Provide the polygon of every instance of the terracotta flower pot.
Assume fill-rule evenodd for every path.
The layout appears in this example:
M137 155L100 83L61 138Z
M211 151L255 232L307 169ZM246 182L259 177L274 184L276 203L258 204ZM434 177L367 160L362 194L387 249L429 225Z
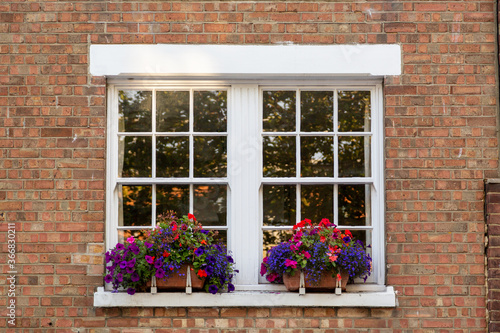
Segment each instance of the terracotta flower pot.
M317 283L310 281L307 274L304 274L305 282L305 286L306 290L319 291L331 291L335 290L336 286L337 278L337 274L328 271L326 272L322 272L320 279ZM288 291L298 291L300 286L300 272L296 272L293 276L287 275L289 274L284 274L283 281ZM349 279L348 273L342 271L341 276L341 288L345 292L347 283Z
M186 288L186 282L188 265L182 265L177 272L173 272L165 279L156 279L156 285L158 291L184 291ZM202 290L205 282L205 278L201 278L197 275L195 271L190 268L191 281L192 289L193 291L198 290L196 291ZM151 287L151 282L148 282L148 288Z

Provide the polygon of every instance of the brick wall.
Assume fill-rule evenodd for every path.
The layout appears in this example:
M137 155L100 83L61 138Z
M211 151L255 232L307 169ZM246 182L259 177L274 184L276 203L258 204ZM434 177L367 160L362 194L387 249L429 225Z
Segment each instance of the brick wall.
M487 180L485 189L486 199L486 215L488 242L487 254L488 256L488 278L487 282L488 290L488 301L487 308L489 312L489 326L490 332L500 332L500 326L500 253L500 179Z
M317 328L351 332L367 331L406 332L483 332L487 331L484 244L484 179L498 177L498 146L496 132L496 102L494 1L420 1L320 2L130 1L4 1L0 3L0 210L0 244L6 254L8 223L15 223L17 232L17 328L27 332L40 327L62 332L77 328L82 332L201 332L206 327L209 332L228 332L237 330L307 332ZM144 43L272 44L290 42L300 44L396 43L402 45L403 75L385 78L387 282L398 290L399 307L392 309L250 309L97 309L92 306L92 294L103 282L106 108L105 79L88 75L89 44ZM8 290L6 256L1 256L0 290L4 296ZM0 299L0 327L7 327L7 299Z

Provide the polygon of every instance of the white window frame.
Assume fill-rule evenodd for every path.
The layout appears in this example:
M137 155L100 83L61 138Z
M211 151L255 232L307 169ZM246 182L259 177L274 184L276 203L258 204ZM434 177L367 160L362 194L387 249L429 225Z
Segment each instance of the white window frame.
M118 131L117 108L117 87L139 90L143 87L190 86L230 86L228 90L228 245L233 252L237 264L246 267L237 276L235 293L214 296L198 293L192 295L178 294L174 297L146 294L126 295L99 288L94 297L94 305L99 306L374 306L395 306L396 300L393 287L385 286L384 195L383 153L383 120L382 81L381 77L354 76L334 78L328 72L334 70L329 67L326 73L320 73L320 68L324 61L320 61L307 69L307 75L296 71L296 61L289 54L276 56L270 53L269 63L280 64L279 72L272 76L258 71L258 66L254 66L253 71L245 66L245 76L234 75L232 67L220 70L208 77L200 71L200 77L192 78L195 73L170 73L159 73L162 80L145 78L144 69L136 68L128 72L127 64L121 63L127 75L116 77L114 57L124 51L111 45L106 55L91 49L91 74L108 75L108 125L106 231L106 248L112 248L117 242L117 176L117 165L115 165L117 146L113 141ZM372 89L372 173L372 209L373 243L380 251L374 252L374 268L372 283L364 285L358 284L349 287L351 292L338 297L327 294L309 294L300 298L298 294L285 292L283 287L269 284L259 284L258 270L262 254L257 244L261 244L262 217L260 194L262 171L260 135L261 122L260 111L260 88L264 86L319 86L338 87L346 90L361 87ZM397 74L398 70L394 64L394 58L400 50L392 47L380 58L363 55L363 61L371 61L372 69L379 62L386 64L382 72ZM238 51L241 61L252 61L252 48ZM318 51L317 47L303 47L302 58L309 59ZM244 252L256 247L258 251L249 258ZM109 75L102 71L102 62L110 65ZM352 183L366 183L368 179L357 180L353 178ZM248 156L253 156L256 162L248 163ZM265 48L258 48L259 54L266 54ZM246 177L234 177L238 171ZM254 223L243 223L241 217L245 215L245 220ZM347 67L353 68L350 59ZM283 65L291 71L282 70ZM101 72L95 70L96 63ZM223 52L221 45L217 52ZM215 46L205 46L210 50ZM361 52L353 52L356 57ZM366 74L366 63L363 68Z

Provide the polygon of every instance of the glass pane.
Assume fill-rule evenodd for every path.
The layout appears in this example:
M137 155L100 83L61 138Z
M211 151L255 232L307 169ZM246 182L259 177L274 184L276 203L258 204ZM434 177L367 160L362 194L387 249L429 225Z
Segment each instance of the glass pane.
M371 140L370 136L343 136L339 138L339 177L370 177L371 175L370 150Z
M206 226L223 226L227 225L227 185L200 185L198 186L194 186L194 211L193 213L199 222Z
M324 137L315 136L311 137L301 137L301 177L333 177L333 146L334 144L333 137Z
M296 91L263 91L263 131L280 132L295 131L296 117Z
M292 234L291 230L264 230L263 233L263 257L266 257L267 255L268 250L282 242L288 241L291 238Z
M358 184L360 185L338 185L338 225L357 226L362 226L371 225L370 216L371 205L370 204L370 185Z
M364 132L368 132L372 129L370 125L371 119L370 107L371 105L371 99L369 91L338 91L338 123L339 131L344 132L357 131Z
M156 93L156 130L159 132L185 132L189 131L189 91L160 91Z
M263 139L263 177L296 177L296 138L293 136L265 136Z
M194 137L194 177L226 177L227 165L227 137Z
M157 137L156 154L156 177L189 177L189 136L182 136L180 137Z
M119 109L119 132L150 132L152 128L151 126L152 120L152 92L150 91L120 90L118 95Z
M118 242L123 244L129 237L133 237L137 239L144 240L146 239L146 235L147 231L143 230L118 230Z
M119 226L152 226L152 186L130 186L122 185L119 194Z
M334 222L333 215L333 185L301 185L301 220L308 218L315 223L319 223L324 217Z
M332 91L301 91L301 131L314 132L333 131L334 95Z
M194 132L226 132L227 128L227 91L194 91Z
M227 230L222 230L208 229L207 227L207 230L213 230L217 232L217 234L214 238L216 241L222 244L227 246Z
M138 137L128 136L119 138L119 150L118 154L119 158L119 177L151 177L152 166L152 141L151 137Z
M177 217L181 217L189 213L189 197L190 199L189 185L156 185L156 215L158 216L165 213L174 212Z
M296 185L263 185L263 223L267 226L293 226L296 222Z

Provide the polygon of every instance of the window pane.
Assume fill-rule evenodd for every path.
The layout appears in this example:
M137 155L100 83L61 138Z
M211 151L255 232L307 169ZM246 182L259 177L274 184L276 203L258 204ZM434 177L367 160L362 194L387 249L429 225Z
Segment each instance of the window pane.
M152 226L152 186L130 186L122 185L119 194L119 226Z
M156 177L189 177L189 136L182 136L180 137L157 137L156 154Z
M227 91L194 91L194 132L226 132L227 128Z
M123 244L129 237L133 237L137 239L144 240L146 239L146 231L142 230L118 230L118 242Z
M333 215L333 185L301 185L301 220L308 219L318 224L324 217L334 222Z
M371 130L371 116L370 111L371 99L369 91L338 91L338 123L340 132L347 132L356 131L367 132Z
M371 209L370 202L370 185L359 184L361 185L338 185L338 225L357 226L362 226L371 225L369 214Z
M371 177L370 148L370 136L341 136L339 139L339 177Z
M152 103L152 92L150 91L120 90L118 94L119 102L119 131L124 132L150 132L152 127L151 128L152 115L151 117Z
M189 131L189 91L160 91L156 93L156 130L159 132L185 132Z
M128 136L119 138L119 177L151 177L152 163L152 141L151 137L138 137Z
M158 216L165 213L174 212L176 216L181 217L189 213L189 185L156 185L156 215Z
M214 238L216 241L227 246L227 230L215 230L217 231L217 235ZM206 229L209 230L211 229Z
M316 136L312 137L301 137L301 177L333 177L333 143L334 145L333 137L323 137Z
M264 230L263 233L263 256L265 257L267 254L268 250L282 242L287 241L291 238L292 234L291 230Z
M194 137L194 177L226 177L227 165L227 137Z
M227 223L227 185L200 185L198 186L194 186L194 214L199 222L206 226L225 226Z
M263 91L263 127L264 131L279 132L295 131L296 117L296 91Z
M263 223L267 226L293 226L296 222L296 185L263 185Z
M301 91L301 131L314 132L333 131L334 94L330 91Z
M294 136L265 136L263 139L263 177L296 177L296 140Z

